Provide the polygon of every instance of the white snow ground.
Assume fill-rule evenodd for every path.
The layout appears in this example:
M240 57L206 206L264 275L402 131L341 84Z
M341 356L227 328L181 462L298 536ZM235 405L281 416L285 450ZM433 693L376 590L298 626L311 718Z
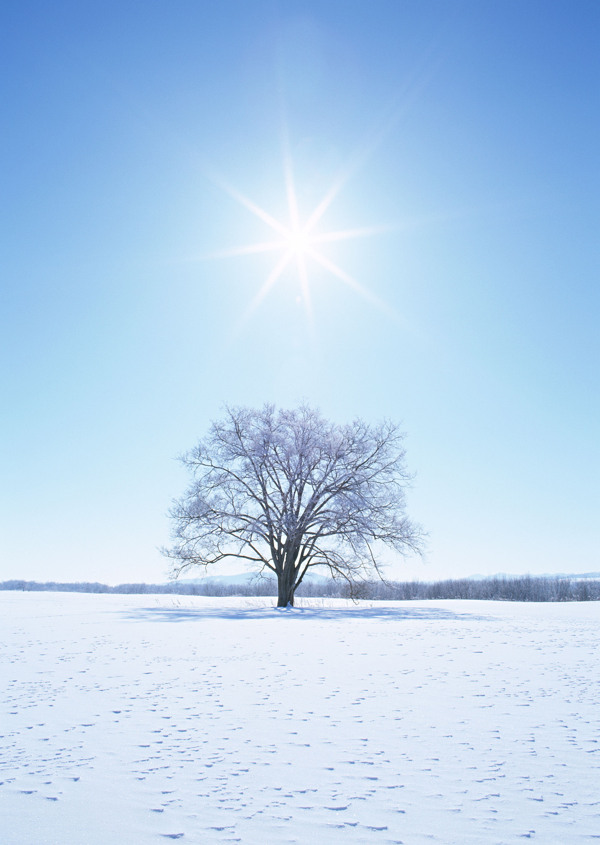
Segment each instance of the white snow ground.
M277 612L266 599L224 599L0 592L0 842L4 845L143 845L179 839L184 843L383 843L516 843L530 838L542 843L585 843L600 839L600 603L544 605L457 601L352 605L341 600L303 600L304 609Z

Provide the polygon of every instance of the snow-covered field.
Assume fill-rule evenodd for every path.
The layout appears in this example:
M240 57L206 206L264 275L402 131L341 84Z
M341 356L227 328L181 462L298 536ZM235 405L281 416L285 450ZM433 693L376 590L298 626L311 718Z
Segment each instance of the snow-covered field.
M267 599L227 599L0 592L0 842L5 845L143 845L179 839L185 843L408 843L514 843L530 838L542 843L586 843L600 838L600 603L543 605L452 601L353 605L340 600L303 600L301 610L276 611Z

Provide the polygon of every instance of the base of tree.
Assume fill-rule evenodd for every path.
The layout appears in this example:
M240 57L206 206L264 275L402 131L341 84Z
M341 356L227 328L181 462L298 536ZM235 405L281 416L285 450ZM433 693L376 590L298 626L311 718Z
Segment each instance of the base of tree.
M294 608L294 598L286 598L278 597L277 608Z

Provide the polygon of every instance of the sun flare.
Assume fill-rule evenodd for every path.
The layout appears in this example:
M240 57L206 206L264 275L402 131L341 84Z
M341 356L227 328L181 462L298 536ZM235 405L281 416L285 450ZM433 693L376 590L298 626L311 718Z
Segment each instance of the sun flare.
M350 176L350 172L340 175L306 218L301 218L293 174L291 156L284 153L285 182L288 210L288 221L282 222L234 187L221 179L215 180L232 198L268 226L276 238L237 247L211 254L210 258L220 258L267 253L279 254L273 267L252 300L243 317L243 322L252 314L269 292L278 282L290 265L295 266L300 287L300 299L303 303L310 323L313 319L310 291L310 266L324 270L342 282L349 288L389 314L393 314L393 310L385 303L327 256L320 248L324 244L359 238L363 238L390 231L391 226L369 226L321 232L318 225Z

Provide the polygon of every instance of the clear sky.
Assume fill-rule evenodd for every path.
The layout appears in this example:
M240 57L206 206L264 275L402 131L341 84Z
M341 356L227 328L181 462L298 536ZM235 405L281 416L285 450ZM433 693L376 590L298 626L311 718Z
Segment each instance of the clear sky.
M593 0L442 0L154 1L7 0L0 11L1 158L0 282L1 406L0 579L162 581L168 566L156 549L170 538L166 511L188 482L175 457L202 436L225 404L293 406L305 400L334 420L392 418L407 431L407 464L416 474L407 509L430 532L426 559L392 566L394 577L434 578L497 573L600 571L600 255L600 4ZM291 227L289 195L296 199L299 226L321 207L311 235L321 262L304 252L306 276L293 261L275 274L283 252L235 250L283 239L274 225Z

